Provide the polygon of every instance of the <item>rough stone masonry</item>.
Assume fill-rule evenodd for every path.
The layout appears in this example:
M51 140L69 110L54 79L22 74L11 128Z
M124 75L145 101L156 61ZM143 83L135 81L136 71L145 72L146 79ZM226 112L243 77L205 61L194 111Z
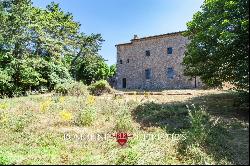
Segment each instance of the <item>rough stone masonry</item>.
M176 89L195 88L201 86L201 81L197 78L189 79L191 78L183 75L183 65L181 64L183 60L186 44L190 41L188 41L187 37L182 36L181 32L176 32L172 33L165 34L161 35L139 38L136 34L130 43L125 43L116 45L117 51L117 62L116 89Z

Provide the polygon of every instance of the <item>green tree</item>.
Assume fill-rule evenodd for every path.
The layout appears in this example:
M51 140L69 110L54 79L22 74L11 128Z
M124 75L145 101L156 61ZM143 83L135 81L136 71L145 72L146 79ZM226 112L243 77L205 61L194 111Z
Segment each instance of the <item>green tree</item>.
M109 76L112 77L116 75L116 73L117 69L115 64L114 64L110 66L110 72Z
M248 55L249 47L249 4L249 0L205 0L205 1L201 8L202 10L194 14L192 21L188 22L187 25L188 30L184 34L191 40L187 47L183 63L185 67L184 73L192 77L199 76L206 85L213 86L220 86L224 82L229 82L237 86L238 89L249 89L249 59Z
M79 73L78 69L81 64L83 58L84 60L85 56L92 55L96 55L98 51L99 51L101 47L101 43L104 41L101 36L100 34L92 34L88 36L87 36L82 33L78 36L76 45L78 49L77 48L76 54L72 54L74 55L68 58L69 61L70 59L71 72L74 78L76 79L77 77L77 73ZM92 56L92 58L94 57L95 61L96 59L101 59L103 58L96 56ZM90 71L93 72L95 71ZM87 58L89 58L88 56Z
M107 80L107 78L111 75L109 66L105 63L104 59L98 55L87 55L85 56L79 60L78 64L77 73L77 80L81 80L86 84L88 85L95 82L99 80Z
M63 12L58 4L52 3L48 5L45 9L38 8L33 6L31 0L0 0L0 79L0 96L5 95L11 96L25 94L26 91L35 89L38 90L45 85L49 90L53 90L56 84L63 83L70 79L71 79L70 73L71 69L78 65L74 63L86 55L95 55L100 48L101 42L103 41L100 34L92 34L88 36L80 32L80 23L74 21L72 14ZM97 71L102 75L102 71Z

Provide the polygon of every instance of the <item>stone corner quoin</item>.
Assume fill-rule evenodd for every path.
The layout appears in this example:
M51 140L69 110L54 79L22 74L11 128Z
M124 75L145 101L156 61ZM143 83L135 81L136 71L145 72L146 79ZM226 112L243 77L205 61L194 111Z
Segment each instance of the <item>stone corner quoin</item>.
M197 88L203 86L199 78L194 78L190 80L190 77L184 76L183 71L184 68L182 64L183 59L186 45L190 41L182 35L182 32L174 32L171 33L159 35L140 38L135 34L134 37L129 43L125 43L116 45L117 51L117 61L116 88L119 89L162 89L188 89Z

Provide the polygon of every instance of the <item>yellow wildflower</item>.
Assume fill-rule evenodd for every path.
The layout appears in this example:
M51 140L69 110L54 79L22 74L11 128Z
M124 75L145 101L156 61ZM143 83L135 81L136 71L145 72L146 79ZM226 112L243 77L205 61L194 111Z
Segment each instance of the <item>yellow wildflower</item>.
M86 100L86 105L93 105L95 102L95 97L91 95L89 95Z
M66 121L70 121L73 117L73 115L69 112L64 110L60 112L60 116L62 120Z
M59 99L59 102L62 103L65 101L65 97L63 96L62 95Z
M43 113L44 112L51 106L52 102L50 98L49 99L45 101L40 104L40 109Z
M5 114L0 114L0 123L3 124L7 124L9 120L7 115Z
M10 106L6 103L1 103L0 105L0 109L4 110L8 108Z

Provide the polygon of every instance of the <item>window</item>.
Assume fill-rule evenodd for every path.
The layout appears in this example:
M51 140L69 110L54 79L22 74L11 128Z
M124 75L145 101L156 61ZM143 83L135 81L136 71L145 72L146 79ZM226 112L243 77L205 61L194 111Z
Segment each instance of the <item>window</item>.
M120 64L122 64L122 60L120 60Z
M146 52L146 56L150 56L150 51L148 49Z
M167 54L172 54L173 50L172 47L168 47L167 50Z
M145 75L146 79L151 79L151 69L146 69L145 71Z
M129 59L127 59L127 63L129 63Z
M173 79L174 75L174 71L173 68L168 68L167 71L167 78L172 79Z

